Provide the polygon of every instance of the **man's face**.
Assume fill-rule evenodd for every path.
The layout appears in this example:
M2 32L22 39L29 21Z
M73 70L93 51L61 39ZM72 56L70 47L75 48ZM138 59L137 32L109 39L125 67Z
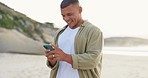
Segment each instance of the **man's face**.
M69 27L73 29L77 27L80 20L81 20L81 16L82 8L78 6L74 5L70 4L72 5L70 5L65 8L61 9L61 14L63 18L63 19L69 26Z

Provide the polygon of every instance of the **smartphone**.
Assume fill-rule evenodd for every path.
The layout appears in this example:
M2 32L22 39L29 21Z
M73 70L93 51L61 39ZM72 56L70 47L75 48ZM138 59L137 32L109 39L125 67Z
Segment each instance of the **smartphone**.
M50 45L52 44L44 44L43 47L47 50L52 50L50 51L55 50L53 46Z

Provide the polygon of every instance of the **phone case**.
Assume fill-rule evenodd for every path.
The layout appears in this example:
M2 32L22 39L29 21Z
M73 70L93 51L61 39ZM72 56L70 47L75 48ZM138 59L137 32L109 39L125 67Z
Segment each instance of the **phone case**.
M43 47L48 50L56 50L49 44L44 44Z

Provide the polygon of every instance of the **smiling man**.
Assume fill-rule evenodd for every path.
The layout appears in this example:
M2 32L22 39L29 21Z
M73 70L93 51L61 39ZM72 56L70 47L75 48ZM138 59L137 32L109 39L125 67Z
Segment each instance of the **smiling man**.
M67 24L65 27L57 31L55 38L54 44L51 45L56 49L51 51L47 50L45 53L45 54L47 58L47 65L52 69L50 74L50 78L100 78L101 74L102 62L102 56L103 38L102 31L96 26L95 26L88 21L83 19L81 15L82 11L82 7L80 5L78 0L63 0L61 3L60 7L61 9L61 14L63 18L63 19Z

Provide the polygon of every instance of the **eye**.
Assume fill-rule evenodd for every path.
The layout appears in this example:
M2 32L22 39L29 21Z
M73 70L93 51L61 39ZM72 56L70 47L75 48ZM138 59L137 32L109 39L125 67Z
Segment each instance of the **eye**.
M72 16L72 13L68 13L67 16Z
M65 15L62 14L62 17L70 16L74 15L72 13L68 13Z

